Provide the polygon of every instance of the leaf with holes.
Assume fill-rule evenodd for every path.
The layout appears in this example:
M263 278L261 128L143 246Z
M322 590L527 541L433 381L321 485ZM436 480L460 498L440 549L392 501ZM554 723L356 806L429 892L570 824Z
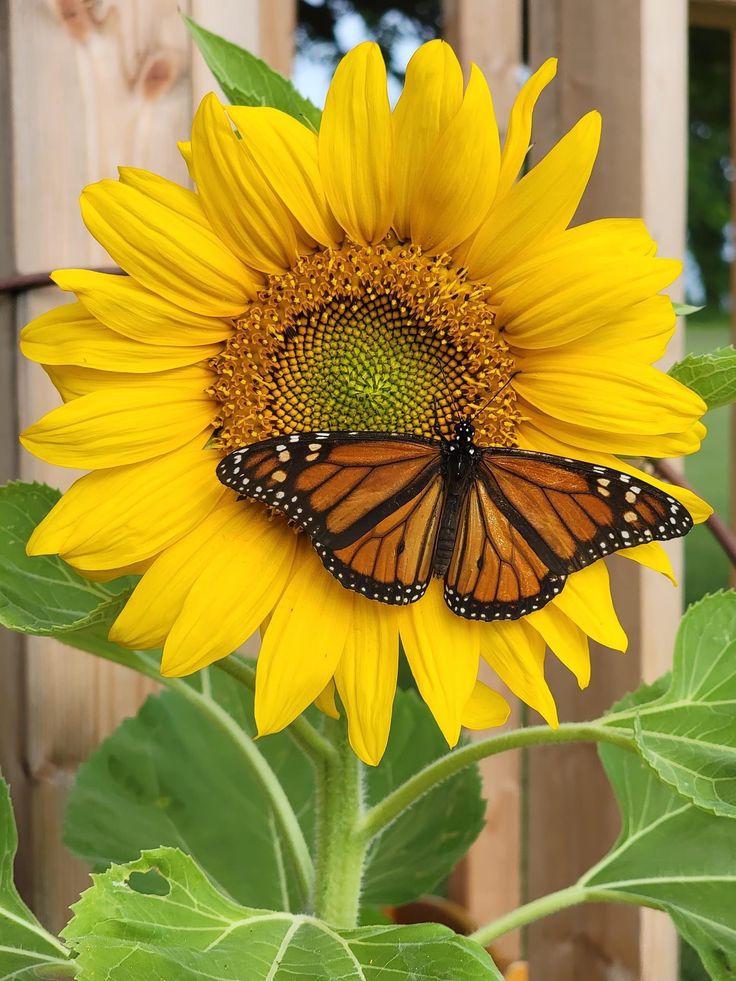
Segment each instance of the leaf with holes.
M708 596L688 609L680 625L675 648L672 675L662 695L640 708L635 707L607 716L608 725L635 724L637 742L642 754L665 782L699 806L720 815L736 818L736 593L729 591Z
M0 979L14 979L18 981L35 981L69 975L69 952L58 940L44 929L20 898L13 882L13 867L17 846L17 833L7 784L0 777Z
M267 106L278 109L306 123L315 130L319 128L322 112L309 100L301 95L290 81L248 51L203 28L190 18L183 14L184 20L198 48L227 98L237 106Z
M709 410L733 403L736 399L736 350L732 345L701 355L690 354L670 368L669 374L695 392L705 401Z
M313 917L242 907L218 891L191 859L178 850L163 848L144 853L137 862L113 866L104 874L93 876L93 885L73 908L74 916L63 935L77 954L78 981L138 981L142 978L164 978L168 981L190 981L205 977L228 981L341 981L350 978L379 981L502 981L485 950L439 925L379 926L339 931ZM136 892L135 875L155 875L158 885L154 893Z

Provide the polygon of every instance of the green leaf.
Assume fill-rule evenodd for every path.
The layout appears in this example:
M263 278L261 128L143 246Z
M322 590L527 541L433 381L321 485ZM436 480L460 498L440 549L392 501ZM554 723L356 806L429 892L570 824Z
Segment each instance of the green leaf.
M736 831L732 820L706 812L681 797L658 778L649 765L633 753L608 745L598 749L617 798L622 816L622 833L609 854L579 881L589 898L604 898L656 906L669 913L682 936L695 947L714 981L731 981L736 971ZM661 696L668 682L664 678L657 685L640 689L617 706L621 712L638 709L642 712Z
M634 719L636 727L636 739L643 756L654 768L662 779L699 806L720 815L736 818L736 593L730 591L707 596L688 610L680 625L675 648L672 676L661 696L635 712L631 710L609 720L617 724Z
M93 885L73 908L75 916L63 934L78 955L79 981L138 981L142 978L164 978L168 981L191 981L205 977L226 981L344 981L349 978L383 981L501 981L488 955L477 945L438 925L370 927L340 932L312 917L242 907L218 891L189 857L174 849L162 848L144 853L137 862L111 867L108 872L93 877ZM139 893L130 879L136 872L157 875L161 886L157 895Z
M307 901L282 836L269 797L233 731L217 724L223 712L237 723L237 730L252 738L255 733L252 694L222 672L210 668L198 675L199 691L183 686L148 698L135 717L124 721L81 768L69 798L65 822L65 842L74 852L100 870L115 862L130 861L144 849L164 845L180 847L192 855L218 885L241 903L290 910L301 910ZM312 837L313 770L284 732L260 741L251 751L263 756L284 786L308 840Z
M484 826L486 804L482 797L479 770L474 766L465 769L435 788L387 828L369 857L362 897L368 903L400 905L409 902L430 891L448 875L476 838ZM385 755L380 765L367 771L367 796L369 805L373 806L426 765L447 753L446 743L425 705L414 691L397 691L391 735Z
M672 305L676 315L679 316L689 316L703 310L704 306L696 306L672 301Z
M17 846L17 833L7 784L0 777L0 980L30 981L42 978L52 979L61 975L69 977L69 953L59 941L44 929L20 898L13 882L13 867Z
M317 130L320 124L321 112L311 101L300 95L292 83L261 60L246 50L203 28L186 15L182 16L198 48L229 101L235 105L248 106L269 106L287 113Z
M676 379L700 395L710 409L733 403L736 399L736 349L731 345L703 355L690 354L670 368L669 374Z
M255 732L252 693L215 669L202 673L199 692L187 686L149 698L136 717L123 722L80 770L68 804L65 839L71 849L98 869L133 859L143 850L161 845L178 846L192 854L211 877L241 903L299 911L306 900L296 885L294 871L279 841L273 814L256 775L248 769L241 745L216 720L224 710L249 737ZM364 882L363 899L366 904L399 904L417 898L446 877L482 828L484 809L477 768L469 767L437 788L387 829L372 850ZM376 803L411 774L447 750L424 705L414 693L398 693L390 741L382 765L367 772L368 803ZM259 739L257 746L285 789L308 843L312 840L314 792L313 771L286 733ZM217 801L217 818L213 824L212 801Z
M14 630L28 633L57 636L111 622L122 607L130 594L134 580L128 576L103 585L84 579L56 556L27 557L24 547L34 528L48 513L61 496L59 491L38 483L11 482L0 488L0 526L3 530L0 546L0 624Z

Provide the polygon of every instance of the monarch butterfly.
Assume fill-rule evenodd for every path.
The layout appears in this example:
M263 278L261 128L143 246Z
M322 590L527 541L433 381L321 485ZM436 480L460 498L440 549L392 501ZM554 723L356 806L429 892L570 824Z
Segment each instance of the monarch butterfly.
M450 439L372 432L311 432L270 439L233 451L217 465L218 478L242 497L265 502L305 530L326 568L343 586L387 604L412 604L424 594L432 576L443 577L445 602L456 615L477 620L516 619L544 606L561 590L568 575L619 549L684 535L692 528L692 516L673 497L646 483L614 469L538 452L476 445L471 421L457 421Z

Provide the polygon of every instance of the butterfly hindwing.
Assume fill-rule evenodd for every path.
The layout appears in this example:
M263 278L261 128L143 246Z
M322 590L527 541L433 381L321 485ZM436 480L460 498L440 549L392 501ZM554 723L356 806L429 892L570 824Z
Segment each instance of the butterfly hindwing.
M218 465L219 479L245 497L264 502L280 511L306 531L326 568L345 586L388 603L408 603L422 596L432 574L432 559L444 497L444 486L440 473L438 444L433 440L376 433L314 432L267 440L233 452Z
M565 576L551 570L539 554L527 529L519 530L499 506L483 480L477 478L472 483L463 502L452 558L445 577L444 595L446 603L453 612L466 618L484 620L515 619L544 605L561 591Z

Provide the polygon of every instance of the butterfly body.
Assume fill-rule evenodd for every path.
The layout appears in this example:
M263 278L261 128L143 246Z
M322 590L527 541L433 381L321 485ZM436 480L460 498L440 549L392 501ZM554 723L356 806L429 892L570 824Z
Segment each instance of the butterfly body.
M474 428L470 422L463 421L457 424L453 438L448 440L440 438L441 473L445 481L445 501L440 519L438 537L433 560L433 574L438 577L444 576L450 564L455 543L460 516L462 503L469 487L476 475L480 456L474 443Z
M219 479L242 496L276 508L306 532L327 570L344 586L383 603L404 605L420 599L434 575L443 579L445 602L455 614L472 620L514 619L541 608L560 592L568 575L619 549L684 535L693 525L687 510L665 492L619 471L589 463L525 450L477 446L471 421L461 419L450 438L367 432L313 432L273 438L233 451L217 465Z

